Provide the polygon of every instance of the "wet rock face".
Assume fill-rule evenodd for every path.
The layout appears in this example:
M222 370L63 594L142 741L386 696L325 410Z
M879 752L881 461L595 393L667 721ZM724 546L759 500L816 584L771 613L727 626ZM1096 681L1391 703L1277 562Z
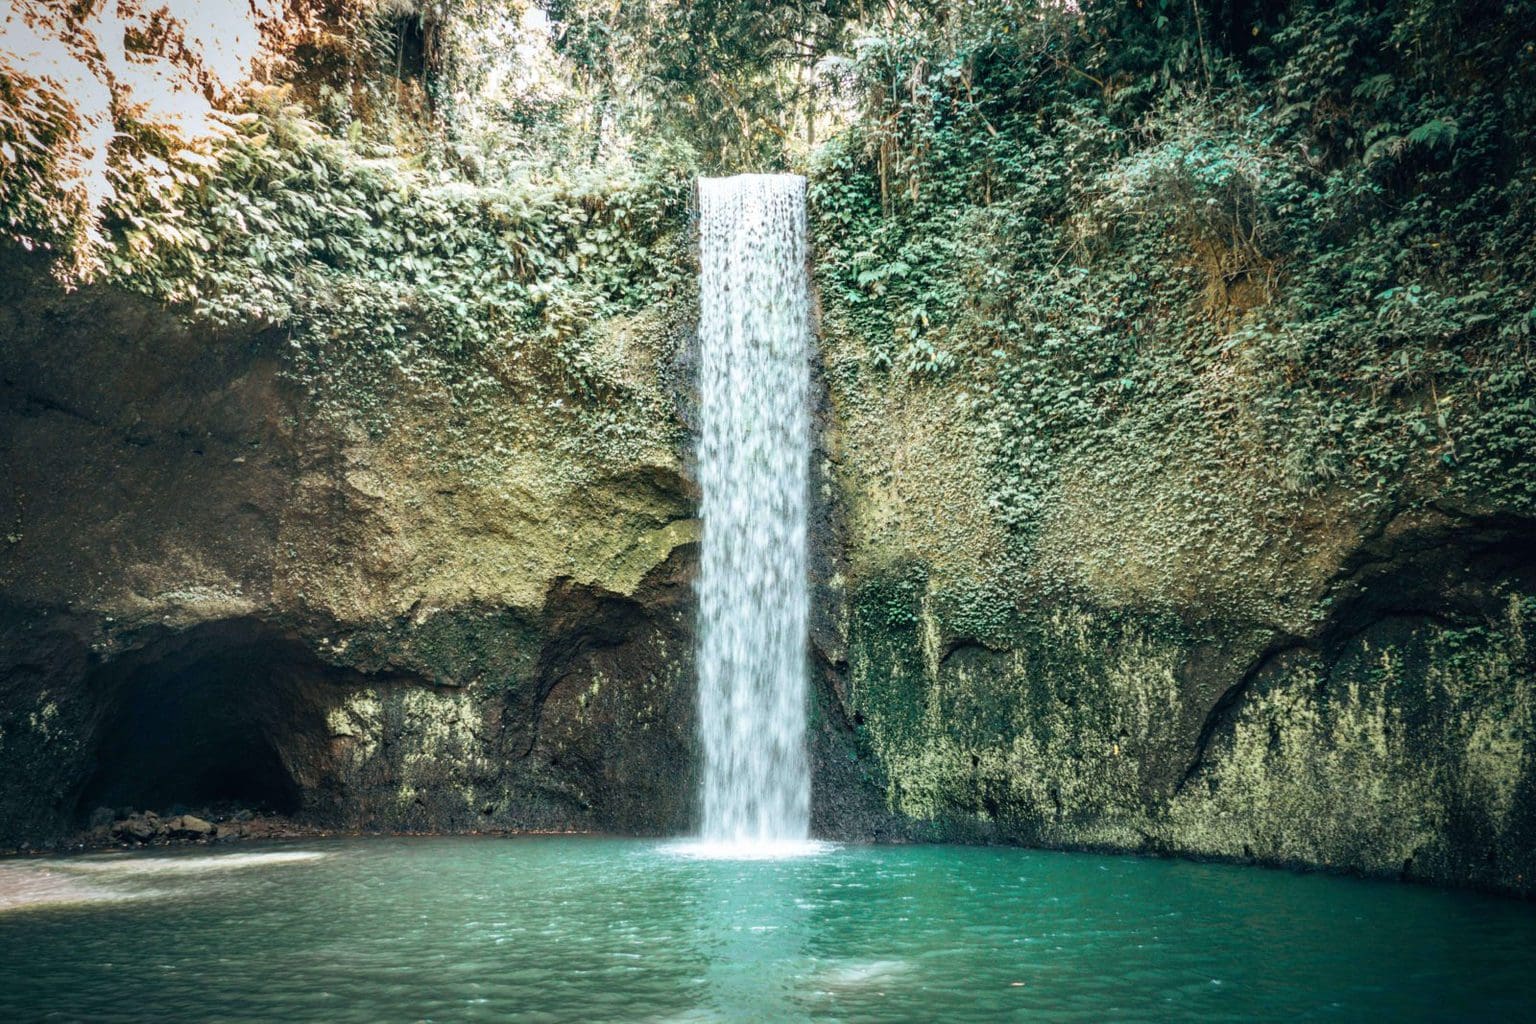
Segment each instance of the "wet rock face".
M686 596L693 553L684 549L633 597L590 591L574 602L560 587L551 595L551 631L537 640L536 674L449 688L390 670L365 672L320 660L302 640L253 618L207 624L162 635L82 673L12 668L11 679L33 682L33 689L8 688L6 696L25 712L6 715L5 778L0 794L7 845L54 837L100 822L98 807L158 808L234 802L327 827L394 830L591 829L652 833L683 830L691 814L693 718ZM184 837L195 822L162 827L134 818L118 829L132 842ZM579 638L569 632L574 614L583 615ZM486 640L516 643L525 638L506 634ZM71 661L89 665L89 655L76 652Z
M297 379L286 339L251 331L216 336L186 328L164 311L108 290L59 294L35 266L8 263L0 290L0 686L0 848L86 829L98 808L157 811L235 803L311 825L388 829L546 828L655 832L681 829L691 815L693 734L690 595L698 527L671 429L665 422L617 455L599 439L559 435L537 417L545 404L510 393L461 432L440 387L385 387L386 410L369 418ZM143 817L124 825L136 842ZM201 828L183 817L179 834Z
M881 369L886 337L868 334L867 318L831 301L819 349L824 390L817 455L814 662L823 679L819 765L831 793L865 792L889 818L844 795L819 807L818 827L855 820L871 834L1185 854L1353 871L1530 894L1536 874L1536 530L1530 460L1462 451L1508 470L1497 486L1409 451L1396 478L1296 491L1276 486L1268 464L1292 454L1236 429L1219 459L1176 429L1164 446L1143 443L1168 430L1160 401L1114 412L1116 431L1066 430L1029 453L1050 463L1048 474L1018 474L1014 449L998 449L967 407L968 371L937 381ZM1016 499L1029 506L1022 522L1007 511ZM1032 478L1028 493L999 488ZM1064 370L1062 389L1082 383Z
M135 299L103 291L61 295L24 264L0 276L0 849L93 828L107 842L195 841L268 831L202 808L244 805L287 827L447 830L522 828L677 833L694 819L693 584L699 530L677 425L662 423L618 453L578 419L553 425L515 393L465 415L447 387L380 386L388 415L370 417L296 379L285 336L197 333ZM811 566L813 829L823 836L987 840L1213 855L1530 892L1536 873L1536 522L1514 511L1416 499L1369 519L1322 510L1272 525L1285 540L1209 561L1197 544L1147 553L1169 523L1105 519L1106 497L1064 488L1037 548L1050 578L997 576L1008 538L982 502L975 445L926 394L882 395L839 341L825 339L817 377ZM677 386L687 362L635 369Z
M1344 514L1308 523L1279 522L1312 561L1293 562L1286 544L1250 552L1256 576L1285 580L1286 590L1230 599L1231 580L1215 580L1208 601L1198 583L1208 565L1187 566L1187 588L1152 601L1145 578L1107 576L1096 562L1071 578L1076 563L1058 549L1050 596L1031 593L1032 579L988 580L985 560L949 542L950 524L924 520L925 501L948 500L964 511L959 487L931 492L889 476L858 449L887 442L876 418L846 406L836 491L851 511L842 633L822 649L846 652L843 662L827 659L833 719L846 724L849 778L875 788L914 837L1173 853L1342 870L1530 894L1536 874L1536 618L1536 520L1510 511L1411 501L1367 521ZM1066 496L1053 515L1076 515ZM919 436L924 443L945 444L940 432Z

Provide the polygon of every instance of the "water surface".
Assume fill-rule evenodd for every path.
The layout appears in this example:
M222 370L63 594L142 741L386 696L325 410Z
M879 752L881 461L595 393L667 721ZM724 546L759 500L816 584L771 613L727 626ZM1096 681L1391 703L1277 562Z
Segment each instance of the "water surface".
M661 842L556 837L505 839L344 839L235 849L0 862L0 892L54 900L0 913L0 1020L178 1021L912 1021L1523 1020L1536 1008L1536 913L1530 905L1466 893L1230 866L994 848L848 847L778 860L710 860Z

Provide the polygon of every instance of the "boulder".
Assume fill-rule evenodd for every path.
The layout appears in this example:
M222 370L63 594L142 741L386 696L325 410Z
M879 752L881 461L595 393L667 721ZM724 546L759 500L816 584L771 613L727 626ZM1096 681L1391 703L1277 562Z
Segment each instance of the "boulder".
M194 839L198 840L212 838L215 832L215 827L210 822L190 814L184 814L171 819L165 826L165 830L171 838L180 839Z
M151 822L143 815L134 815L112 824L112 834L119 839L142 843L149 842L158 832L157 823Z

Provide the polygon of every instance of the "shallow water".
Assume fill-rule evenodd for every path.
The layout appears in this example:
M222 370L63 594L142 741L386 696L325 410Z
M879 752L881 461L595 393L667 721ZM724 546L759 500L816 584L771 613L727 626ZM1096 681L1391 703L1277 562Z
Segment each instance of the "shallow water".
M775 860L702 858L697 849L632 839L554 838L345 839L263 847L0 862L0 898L31 899L29 907L0 913L0 1020L179 1021L914 1021L1521 1020L1536 1007L1536 907L1472 894L1239 867L993 848L843 847Z

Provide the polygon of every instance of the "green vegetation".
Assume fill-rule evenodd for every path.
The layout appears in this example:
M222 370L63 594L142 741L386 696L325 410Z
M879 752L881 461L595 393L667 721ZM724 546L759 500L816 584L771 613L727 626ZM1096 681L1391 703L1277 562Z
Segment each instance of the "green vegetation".
M447 9L405 3L312 6L280 33L258 18L266 49L241 58L275 83L235 92L218 76L200 94L218 128L197 138L116 116L109 189L85 202L74 185L46 199L67 148L46 144L103 118L7 63L5 137L20 144L5 206L13 236L57 248L67 275L105 274L219 324L271 324L294 339L293 376L364 412L393 378L442 381L471 408L477 391L512 389L641 430L626 404L641 400L603 360L605 324L644 312L682 329L691 313L690 179L702 170L807 168L827 334L844 365L833 383L845 405L894 380L959 414L984 469L985 507L1009 538L986 588L1002 603L995 578L1029 568L1039 595L1079 583L1054 553L1096 537L1040 538L1061 495L1104 492L1169 524L1138 556L1161 581L1195 585L1168 553L1198 545L1242 593L1269 586L1241 564L1282 523L1333 505L1366 522L1409 504L1448 499L1463 507L1526 514L1536 508L1536 402L1530 355L1536 318L1531 116L1536 54L1517 31L1530 4L1359 3L922 3L879 7L823 0L759 5L561 2L546 8L481 0ZM129 41L177 67L212 64L144 29Z
M603 405L609 402L595 334L608 319L691 294L687 238L680 225L690 182L674 169L547 181L524 180L478 185L411 172L392 162L362 162L341 142L323 136L292 107L271 106L242 125L223 150L216 171L180 207L127 213L121 247L110 263L122 280L221 324L269 324L290 329L300 354L296 372L315 385L346 387L351 409L365 409L392 374L450 381L460 393L478 386L532 388Z
M26 0L28 30L65 47L83 89L42 73L8 35L0 51L0 217L9 240L51 253L66 284L103 279L177 305L191 320L277 339L286 373L340 419L397 440L401 462L487 458L483 484L537 463L528 494L640 493L633 517L652 537L616 536L606 507L565 533L543 512L505 532L555 566L579 557L625 579L688 538L670 467L687 417L685 342L695 310L691 183L696 174L788 169L809 175L823 366L833 409L827 439L830 502L846 515L847 701L859 755L895 810L914 818L1050 843L1148 847L1399 870L1528 888L1532 751L1529 563L1510 553L1536 520L1536 62L1530 0L977 0L729 2L290 0L282 24L261 4L225 64L192 46L197 5L131 17L124 51L163 70L206 109L197 124L167 122L102 55L98 2L55 15ZM1360 595L1373 586L1412 589L1406 625ZM395 435L391 404L402 388L434 399Z
M555 162L569 149L565 108L521 95L545 130L511 149L520 158L492 167L476 160L473 143L490 152L508 124L462 97L454 106L454 89L518 71L523 59L516 30L488 63L470 49L485 45L496 5L468 5L448 24L435 7L365 3L306 7L314 32L269 34L267 58L287 84L248 87L239 98L208 108L208 124L146 134L103 85L96 110L67 106L54 77L21 75L5 64L7 96L20 98L0 120L8 139L40 141L32 151L3 151L19 158L2 197L14 238L59 252L58 270L69 284L104 277L177 305L204 323L283 328L294 341L293 375L357 412L370 413L392 380L441 381L465 402L486 387L577 399L602 409L623 403L601 365L603 323L687 296L693 280L686 216L693 166L687 156L653 145L638 159L567 168ZM59 46L90 51L97 45L88 16L64 25L33 11L40 37L52 29ZM44 184L67 157L116 184L86 196L68 175L53 189ZM79 154L78 124L116 126L121 141ZM168 66L196 77L208 64L179 51ZM482 90L473 100L505 115L507 97ZM187 90L194 99L209 104L226 92ZM202 30L194 4L181 34ZM428 55L426 39L461 50ZM527 8L500 4L502 22Z
M1411 3L969 5L967 15L867 34L849 65L858 112L809 164L830 389L843 416L856 578L850 591L850 688L862 753L883 768L889 805L950 835L1002 835L1055 844L1183 850L1523 885L1525 819L1510 810L1527 789L1536 725L1523 701L1533 672L1520 619L1487 611L1501 600L1528 603L1528 582L1483 598L1477 612L1388 575L1375 611L1349 603L1356 566L1391 551L1390 537L1432 521L1529 523L1536 512L1536 153L1530 128L1536 57L1517 30L1532 6ZM1437 541L1402 558L1436 574ZM1381 605L1426 616L1395 625Z
M1531 360L1536 324L1536 168L1530 130L1536 57L1517 29L1530 5L1399 4L1085 5L1083 12L1012 4L981 5L962 25L864 40L854 67L866 109L816 157L814 195L820 275L833 331L859 338L869 366L966 396L975 440L990 457L989 500L1027 553L1068 464L1096 464L1133 489L1177 458L1212 470L1163 495L1202 543L1251 547L1266 530L1226 486L1240 474L1278 519L1316 497L1367 509L1436 495L1528 514L1536 508L1536 390ZM1218 48L1220 38L1244 40L1240 52Z

